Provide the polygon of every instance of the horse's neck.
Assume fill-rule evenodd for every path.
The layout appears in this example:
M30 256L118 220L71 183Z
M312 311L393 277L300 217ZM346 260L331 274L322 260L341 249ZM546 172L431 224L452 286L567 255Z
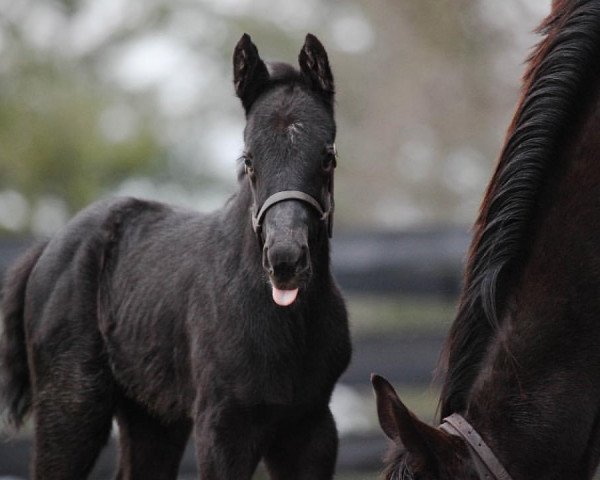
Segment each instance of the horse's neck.
M589 478L583 473L592 469L597 460L600 443L598 398L600 393L600 218L600 96L595 93L560 151L551 161L558 166L551 171L539 203L538 214L529 239L530 252L517 278L513 280L501 325L471 391L467 413L494 449L524 475L515 478L556 478L544 473L548 458L553 458L553 469L562 462L564 475L570 472L578 478Z
M261 272L261 253L256 235L252 229L251 216L252 196L249 186L242 182L237 193L228 201L225 207L221 212L221 230L223 234L222 242L227 246L229 256L236 261L239 261L240 266L254 273Z

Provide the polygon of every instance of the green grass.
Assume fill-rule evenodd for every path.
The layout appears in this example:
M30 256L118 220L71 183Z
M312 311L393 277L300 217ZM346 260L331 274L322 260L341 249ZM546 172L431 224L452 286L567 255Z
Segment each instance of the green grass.
M431 423L434 421L439 396L439 392L434 388L425 386L421 387L408 387L400 385L395 386L395 387L399 396L405 405L422 420Z
M446 333L454 317L456 307L455 301L436 297L388 297L369 295L352 295L347 297L347 302L353 334L380 333L394 333L399 334L411 332L432 333Z
M393 385L399 396L409 409L415 413L418 417L424 421L432 423L434 419L439 395L438 389L425 385L421 386L410 386L399 384ZM368 420L368 431L379 431L379 427L375 404L375 397L370 387L357 391L360 398L359 408L356 411L357 415L364 415Z

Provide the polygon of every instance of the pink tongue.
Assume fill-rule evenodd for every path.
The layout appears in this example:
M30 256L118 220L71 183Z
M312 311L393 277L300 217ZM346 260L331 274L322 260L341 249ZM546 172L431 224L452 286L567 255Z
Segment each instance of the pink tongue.
M297 288L293 290L283 290L277 289L274 285L272 288L272 296L275 303L281 306L288 306L292 304L295 300L297 296L298 292Z

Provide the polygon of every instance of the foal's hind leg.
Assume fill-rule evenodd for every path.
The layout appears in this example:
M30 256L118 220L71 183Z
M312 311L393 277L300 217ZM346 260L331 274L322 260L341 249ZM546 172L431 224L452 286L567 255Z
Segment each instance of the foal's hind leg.
M334 474L338 443L337 432L333 418L329 409L325 408L323 410L302 418L292 424L284 424L272 441L264 457L271 479L276 480L331 480Z
M117 409L117 420L119 425L120 445L120 460L117 480L171 480L177 478L180 461L188 439L192 424L191 419L184 419L168 423L163 422L159 419L149 414L144 408L129 400L124 399Z
M88 369L89 365L82 364L66 354L52 362L47 371L36 370L44 380L34 382L34 421L35 427L33 469L33 478L37 480L81 480L86 478L93 466L100 451L107 441L111 428L113 411L112 378L107 370L92 368Z

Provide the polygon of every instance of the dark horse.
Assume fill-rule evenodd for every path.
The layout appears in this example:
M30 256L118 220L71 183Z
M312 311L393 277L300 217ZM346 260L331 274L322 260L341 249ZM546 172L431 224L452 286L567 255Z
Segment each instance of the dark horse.
M382 377L373 377L381 426L395 443L385 475L387 479L449 480L502 479L526 480L547 479L575 480L592 478L600 457L600 0L555 0L542 28L546 35L531 57L524 81L523 93L496 170L483 201L470 252L462 298L442 356L443 386L440 403L442 425L436 429L418 420L399 400L391 386Z
M194 430L201 479L250 479L261 457L273 479L332 479L338 444L336 428L328 405L334 384L349 362L350 346L345 305L330 272L328 229L331 225L335 158L334 84L326 52L315 36L308 35L299 56L299 71L286 64L265 65L247 34L237 44L233 58L235 88L246 112L245 152L240 163L240 190L218 211L208 216L149 201L128 198L100 201L80 213L51 241L26 253L6 278L3 303L4 335L1 353L4 380L2 390L9 420L18 427L29 409L33 409L35 432L33 478L82 480L88 474L111 429L113 415L118 422L120 451L118 479L174 479L192 426Z

